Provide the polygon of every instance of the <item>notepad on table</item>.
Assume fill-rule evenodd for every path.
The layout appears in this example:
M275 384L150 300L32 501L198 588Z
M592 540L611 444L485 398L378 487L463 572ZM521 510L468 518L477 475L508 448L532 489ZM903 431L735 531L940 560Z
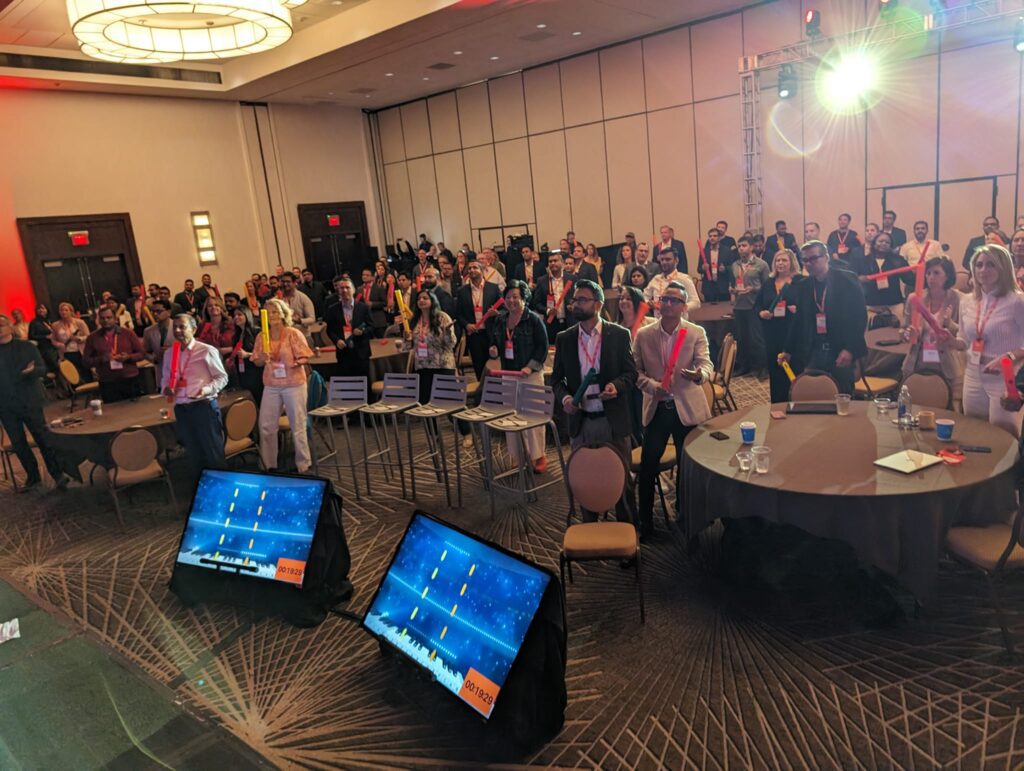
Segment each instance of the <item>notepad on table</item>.
M908 474L942 463L942 458L915 450L904 450L874 461L875 465Z

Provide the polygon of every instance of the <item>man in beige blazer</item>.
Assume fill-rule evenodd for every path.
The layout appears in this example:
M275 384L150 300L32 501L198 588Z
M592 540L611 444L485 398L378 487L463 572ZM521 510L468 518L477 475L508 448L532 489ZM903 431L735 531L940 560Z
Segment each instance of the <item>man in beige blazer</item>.
M670 282L661 292L661 321L641 328L634 341L634 356L638 372L637 385L643 393L642 421L644 434L638 483L641 539L649 538L653 532L654 487L660 461L670 437L674 440L679 467L676 476L676 499L679 506L683 440L694 426L710 418L711 413L701 385L714 374L706 334L703 328L684 320L688 297L686 289L680 282ZM678 357L669 376L668 389L664 388L663 380L679 335L684 333Z

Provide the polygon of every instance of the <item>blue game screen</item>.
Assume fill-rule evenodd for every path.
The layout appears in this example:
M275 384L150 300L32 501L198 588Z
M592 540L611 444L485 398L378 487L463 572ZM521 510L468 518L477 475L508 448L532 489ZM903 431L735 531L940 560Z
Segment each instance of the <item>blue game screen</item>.
M488 719L537 609L550 578L546 572L417 512L412 519L363 622L367 629L388 642L429 671L442 685Z
M201 475L177 558L177 563L212 569L226 569L247 575L301 586L326 487L325 480L206 469Z

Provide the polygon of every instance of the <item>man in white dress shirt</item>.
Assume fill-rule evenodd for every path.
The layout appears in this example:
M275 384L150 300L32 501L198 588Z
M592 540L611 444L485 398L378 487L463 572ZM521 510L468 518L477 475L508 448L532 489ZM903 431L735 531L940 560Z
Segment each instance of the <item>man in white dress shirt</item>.
M933 257L941 257L949 259L940 242L928 239L929 225L925 220L919 220L913 224L913 239L904 244L899 250L899 255L905 259L910 266L916 265L924 259L929 259Z
M226 467L223 425L217 398L229 380L217 349L195 339L196 321L192 315L182 314L176 317L173 323L174 338L180 345L180 354L176 373L171 371L173 355L165 355L163 359L161 387L163 394L174 401L175 427L179 441L184 447L193 472L197 477L203 468L222 468Z
M697 310L701 305L695 286L690 276L677 270L678 258L674 251L670 249L664 249L656 256L662 272L652 277L645 291L646 299L649 305L655 309L655 316L660 318L660 299L666 287L673 281L680 283L685 287L688 299L687 311Z

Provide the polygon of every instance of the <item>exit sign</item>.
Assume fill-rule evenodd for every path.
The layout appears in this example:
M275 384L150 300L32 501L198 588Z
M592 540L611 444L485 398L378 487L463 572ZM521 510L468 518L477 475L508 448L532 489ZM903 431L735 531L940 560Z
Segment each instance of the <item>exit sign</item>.
M68 235L73 246L86 246L90 244L89 231L85 230L78 231L69 231Z
M340 227L340 215L334 214L327 214L327 220L329 227Z

